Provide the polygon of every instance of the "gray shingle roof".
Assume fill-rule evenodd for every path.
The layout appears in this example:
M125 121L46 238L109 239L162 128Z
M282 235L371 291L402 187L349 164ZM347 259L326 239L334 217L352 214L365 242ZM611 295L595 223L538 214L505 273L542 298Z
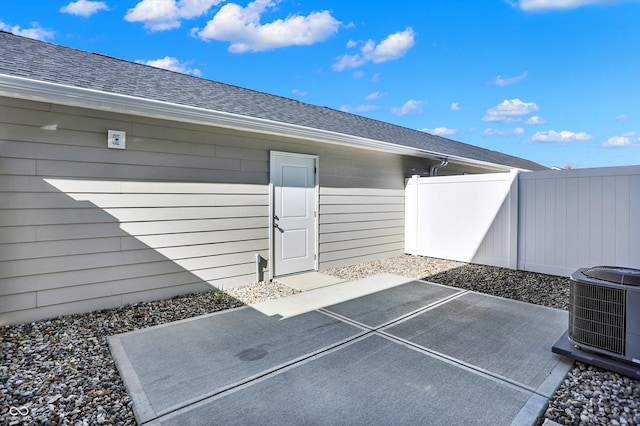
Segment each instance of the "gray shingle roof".
M531 161L400 126L324 107L313 105L282 97L114 58L22 37L0 31L0 73L70 86L172 103L292 124L366 138L458 157L531 170L543 170L547 168Z

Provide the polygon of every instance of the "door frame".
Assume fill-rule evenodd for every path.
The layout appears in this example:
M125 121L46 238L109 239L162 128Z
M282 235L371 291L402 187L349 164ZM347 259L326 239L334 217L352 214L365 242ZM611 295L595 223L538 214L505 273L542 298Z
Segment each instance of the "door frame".
M268 220L269 230L269 272L268 276L271 281L274 277L274 270L275 262L274 255L275 251L274 224L274 209L275 193L273 181L273 176L274 156L284 156L310 159L314 160L315 172L314 176L315 180L314 195L315 207L314 205L315 212L314 231L315 237L314 270L317 271L319 267L319 219L320 215L319 206L319 155L304 154L289 152L271 150L269 161L269 216Z

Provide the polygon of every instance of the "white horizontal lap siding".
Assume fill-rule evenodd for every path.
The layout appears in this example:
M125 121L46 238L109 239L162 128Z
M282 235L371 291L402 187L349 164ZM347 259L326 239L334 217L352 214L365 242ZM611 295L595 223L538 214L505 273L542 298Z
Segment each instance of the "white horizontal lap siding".
M413 174L417 170L423 171L428 170L430 164L426 160L382 153L367 152L360 150L337 149L328 152L326 157L320 157L320 207L319 230L319 266L321 270L336 267L355 265L361 263L400 255L404 254L405 212L405 179Z
M255 252L268 258L268 151L238 132L223 134L205 127L182 124L174 128L172 123L38 103L0 98L0 314L0 324L30 321L53 316L108 307L206 289L209 285L225 287L252 282L255 270ZM105 149L107 129L125 130L127 134L127 150Z
M322 187L320 193L320 233L319 237L320 269L324 269L355 264L402 254L404 245L404 189L333 188Z

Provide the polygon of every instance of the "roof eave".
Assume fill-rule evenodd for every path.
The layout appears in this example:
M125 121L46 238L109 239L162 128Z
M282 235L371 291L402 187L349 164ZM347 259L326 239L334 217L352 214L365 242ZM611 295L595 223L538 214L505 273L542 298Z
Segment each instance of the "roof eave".
M447 158L458 163L493 169L499 171L506 171L514 167L435 152L362 137L248 116L119 94L8 75L0 73L0 95L9 97L129 114L225 128L301 139L373 150L432 159Z

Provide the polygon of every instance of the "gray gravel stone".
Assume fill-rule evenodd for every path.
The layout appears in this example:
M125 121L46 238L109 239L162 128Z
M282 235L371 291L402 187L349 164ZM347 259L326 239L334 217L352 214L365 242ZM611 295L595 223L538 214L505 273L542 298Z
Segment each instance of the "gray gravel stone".
M221 292L209 292L182 296L170 299L124 306L120 308L58 318L0 328L0 366L0 425L28 425L32 424L53 425L85 425L102 424L135 425L131 401L127 394L107 345L107 336L231 308L242 306L241 302Z
M362 264L349 267L330 269L322 272L349 280L354 280L374 275L381 272L387 272L412 278L425 280L493 295L556 308L567 309L569 292L569 282L568 278L473 264L419 256L410 256L406 255Z
M134 425L132 402L127 395L106 343L107 336L222 310L289 295L298 292L279 283L247 284L247 285L219 292L193 294L165 300L130 305L119 308L0 328L0 425L84 425L103 424ZM349 280L354 280L384 272L392 273L552 307L566 309L568 304L569 279L558 277L417 256L401 256L346 268L331 269L323 272ZM551 400L540 424L546 419L561 425L598 425L613 424L640 425L640 382L577 362Z
M268 300L277 299L301 292L300 290L294 289L278 282L268 282L270 283L256 284L254 283L231 288L225 291L230 295L247 304L251 304Z

